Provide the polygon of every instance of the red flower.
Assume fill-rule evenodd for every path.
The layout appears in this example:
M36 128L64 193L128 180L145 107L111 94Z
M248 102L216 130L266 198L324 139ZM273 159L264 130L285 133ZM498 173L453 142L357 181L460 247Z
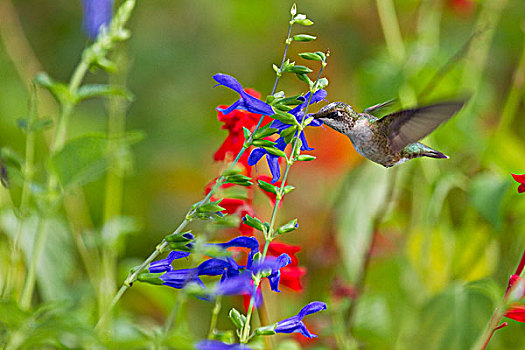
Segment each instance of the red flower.
M225 115L223 112L219 111L217 117L219 121L225 123L221 128L228 131L228 135L223 143L214 155L214 160L217 161L233 160L242 148L245 139L243 129L244 126L252 132L260 119L261 115L242 110L235 110ZM239 162L249 169L247 162L249 152L245 152L241 157ZM260 93L251 89L245 89L246 93L256 98L260 98ZM271 120L268 116L264 118L263 125L267 123ZM227 109L229 106L220 105L219 109Z
M516 181L520 184L518 188L518 193L522 193L525 192L525 174L519 175L515 174L511 174L515 181Z
M280 284L285 286L295 291L300 292L304 289L301 283L301 277L306 274L306 268L302 266L298 266L298 258L294 255L302 249L298 246L291 245L275 242L269 243L268 256L272 256L277 257L284 253L288 254L291 259L291 263L285 267L281 268L281 273Z
M525 306L517 303L512 306L506 311L505 316L514 320L525 323ZM522 257L515 273L515 274L511 275L505 294L507 296L511 289L515 284L516 282L521 281L521 283L525 283L525 280L522 278L520 276L525 266L525 250ZM521 296L525 298L525 293Z

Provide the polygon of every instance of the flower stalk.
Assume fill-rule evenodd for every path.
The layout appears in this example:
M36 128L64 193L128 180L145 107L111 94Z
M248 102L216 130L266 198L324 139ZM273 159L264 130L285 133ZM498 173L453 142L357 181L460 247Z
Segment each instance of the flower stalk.
M260 261L262 261L266 258L268 251L269 245L275 237L275 228L274 228L279 206L285 194L286 181L291 167L294 163L298 150L300 136L306 126L306 122L309 118L306 118L307 112L313 96L316 90L322 73L326 65L326 61L322 61L321 67L314 83L310 85L310 95L305 108L304 113L305 116L299 124L297 132L291 143L293 145L289 155L286 158L286 167L279 190L276 196L276 200L273 207L269 228L264 233L265 243ZM240 340L241 343L247 343L249 339L250 325L251 316L253 311L255 300L254 301L255 292L259 286L260 280L259 276L255 276L254 281L254 292L251 297L249 306L246 317L246 322L242 330Z

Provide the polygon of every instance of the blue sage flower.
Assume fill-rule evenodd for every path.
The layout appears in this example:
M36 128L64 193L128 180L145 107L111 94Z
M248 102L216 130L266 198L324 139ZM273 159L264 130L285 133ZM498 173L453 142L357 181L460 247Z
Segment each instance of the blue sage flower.
M254 148L248 158L248 165L252 166L259 162L262 157L266 156L269 168L272 175L272 179L271 183L274 183L278 181L281 175L279 163L279 156L271 154L263 148ZM287 144L282 137L281 137L276 140L275 147L282 151L286 148Z
M181 289L189 283L196 283L203 287L205 287L203 283L198 276L199 276L198 272L198 268L191 268L189 269L184 269L168 271L160 276L159 277L163 282L164 285L172 287L177 289Z
M83 24L86 31L90 39L96 39L102 26L108 27L112 17L113 11L113 0L83 0Z
M171 252L170 252L167 258L163 259L150 263L149 270L149 272L154 273L162 272L173 271L173 266L172 268L171 264L174 260L183 258L187 258L190 254L189 252L173 251Z
M326 310L327 306L324 302L312 302L302 308L300 312L296 315L278 322L274 330L277 333L300 333L304 336L308 338L317 337L317 335L310 333L302 321L303 318L307 315L321 311Z
M310 98L310 91L304 97L302 96L298 98L303 101L303 102L288 112L289 114L294 115L298 122L301 123L304 118L304 109L307 105ZM325 99L327 95L326 91L321 89L315 92L312 97L310 104L317 103ZM274 120L271 125L271 127L279 130L280 132L292 126L289 124L285 124L278 120ZM304 132L301 132L300 137L302 142L301 149L303 151L310 151L315 149L309 147ZM308 125L311 126L317 127L322 125L322 121L315 119Z
M196 344L196 349L199 350L250 350L252 349L243 344L226 344L222 342L215 340L205 340Z
M234 110L238 109L247 111L253 113L264 115L273 115L274 113L272 107L264 102L252 96L245 92L241 84L233 77L229 75L221 73L213 75L213 79L219 83L215 86L221 85L229 88L235 91L240 94L241 98L234 103L226 109L222 109L218 108L223 114L228 114Z
M247 268L238 275L224 280L219 283L215 290L215 295L237 295L246 294L254 296L255 291L253 285L253 275L264 271L268 271L271 273L266 277L268 277L270 285L272 291L277 292L281 292L278 288L280 277L280 269L285 266L291 263L291 258L285 253L276 258L268 258L263 262L253 264L251 268Z

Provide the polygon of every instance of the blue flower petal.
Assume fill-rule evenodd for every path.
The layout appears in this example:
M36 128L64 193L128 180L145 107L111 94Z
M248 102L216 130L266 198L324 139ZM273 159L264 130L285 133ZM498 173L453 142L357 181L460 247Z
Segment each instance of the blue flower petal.
M274 114L272 107L264 102L252 96L245 92L241 84L233 77L229 75L221 73L213 75L213 79L220 83L217 85L222 85L231 89L235 91L241 95L241 99L225 110L223 111L224 115L229 113L235 109L243 109L255 114L270 115Z
M196 349L199 350L250 350L252 349L243 344L226 344L222 342L215 340L205 340L196 344Z
M304 336L310 338L317 336L309 332L302 320L306 315L321 311L326 309L326 304L322 302L313 302L303 307L299 314L283 320L277 323L275 330L275 332L280 333L300 333Z
M259 243L255 237L239 236L225 243L220 243L212 244L221 248L226 249L232 247L237 247L248 248L253 252L259 251Z
M225 115L229 114L231 112L236 109L238 109L239 106L242 105L242 100L238 100L230 106L228 108L224 109L218 107L215 109L221 112Z
M244 92L242 85L233 77L229 75L221 73L218 73L213 76L213 79L217 81L219 85L222 85L231 89L241 94Z
M111 21L112 16L113 2L112 0L83 0L83 24L86 31L88 35L91 39L95 39L97 37L101 27L106 26L107 27Z
M222 275L225 271L225 269L231 268L230 262L224 260L218 259L210 259L205 261L198 266L198 275L202 275L215 276Z
M171 251L167 258L163 259L150 263L149 270L149 272L154 273L164 272L173 270L173 268L170 264L176 259L185 258L189 256L190 254L189 252L173 251Z
M169 271L165 273L159 277L163 282L164 280L164 285L170 286L174 288L180 289L190 282L194 282L198 283L202 285L202 281L198 277L198 272L196 267L191 269L183 269L179 270Z
M300 136L301 142L302 140L301 146L301 150L304 151L311 151L315 149L310 147L309 146L306 139L304 132L301 132Z
M272 107L264 102L248 94L243 91L243 93L241 93L242 98L244 101L244 105L247 111L258 114L265 115L271 115L275 114L273 111Z
M283 152L287 145L283 137L279 137L275 142L275 147L281 150Z
M267 158L268 166L269 166L272 177L271 183L276 183L279 179L281 174L280 171L280 167L278 159L279 157L267 154Z
M218 284L215 290L215 295L232 295L249 294L253 293L252 273L249 271L247 271L231 278L226 279Z
M327 309L327 307L326 303L322 302L315 301L308 304L304 307L301 310L298 315L301 319L310 314L325 310Z
M267 151L261 148L256 148L254 149L253 149L248 158L248 165L252 166L259 162L259 161L264 155L268 153Z

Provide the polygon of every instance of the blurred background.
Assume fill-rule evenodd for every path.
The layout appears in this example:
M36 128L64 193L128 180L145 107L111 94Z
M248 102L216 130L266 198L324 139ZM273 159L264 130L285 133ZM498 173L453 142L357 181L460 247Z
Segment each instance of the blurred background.
M301 294L284 288L281 295L267 295L270 320L276 321L296 313L304 305L312 300L328 301L330 310L306 321L308 328L320 338L302 345L314 348L343 348L334 335L343 324L373 229L376 237L361 296L354 312L353 336L367 349L467 349L483 330L518 263L525 244L522 226L525 212L525 198L520 197L510 173L525 173L523 112L525 71L524 38L525 2L517 0L363 0L297 1L298 10L314 21L313 27L294 27L295 32L318 36L313 43L293 43L288 56L299 64L307 64L296 53L331 49L326 71L328 101L344 101L359 110L395 97L401 107L472 96L459 114L425 140L427 144L450 156L450 160L416 159L398 167L393 199L379 225L373 218L386 200L392 172L357 155L348 139L328 128L312 128L306 133L316 161L295 165L288 180L297 189L286 198L280 216L282 223L297 215L301 228L281 241L300 246L299 264L307 269ZM233 75L245 86L269 94L274 82L273 64L280 64L292 2L272 0L242 1L157 1L139 1L127 27L133 35L119 50L125 53L127 71L121 74L136 98L126 111L126 129L144 132L145 139L133 146L133 166L124 179L122 214L136 219L140 227L119 244L117 285L124 279L130 267L139 264L182 219L190 205L203 197L205 187L225 165L213 162L213 155L227 135L217 120L216 105L233 103L238 96L226 88L213 88L212 74L221 72ZM29 98L28 81L34 71L43 70L56 80L67 82L88 41L82 29L82 7L80 1L4 0L0 7L0 143L23 155L25 137L16 125L17 118L28 114ZM136 284L122 298L115 346L152 346L156 338L155 327L161 326L181 293L170 288ZM75 316L81 323L93 317L92 294L71 238L64 234L63 256L50 263L48 273L63 283L50 286L39 280L38 302L56 300L63 296L79 307ZM213 304L189 299L177 328L173 348L184 348L192 340L206 337ZM91 99L79 105L71 119L69 138L107 129L106 102ZM103 226L104 178L83 186L94 230ZM497 331L490 349L525 348L524 325L508 319L509 326ZM293 76L284 76L278 88L290 95L305 93L305 85ZM265 195L256 189L255 210L260 217L269 218L271 208ZM41 116L56 113L57 105L45 91L39 92ZM37 138L37 172L45 169L46 142L43 137ZM225 315L230 304L242 309L241 299L225 300L218 328L231 328ZM0 228L4 232L2 254L8 252L9 223L4 214ZM100 71L87 75L87 82L107 82L107 74ZM0 190L0 203L4 211L10 208L6 189ZM266 174L268 169L260 162L257 173ZM71 265L57 272L52 269L57 265ZM212 240L228 237L218 231ZM277 344L288 337L280 335Z

